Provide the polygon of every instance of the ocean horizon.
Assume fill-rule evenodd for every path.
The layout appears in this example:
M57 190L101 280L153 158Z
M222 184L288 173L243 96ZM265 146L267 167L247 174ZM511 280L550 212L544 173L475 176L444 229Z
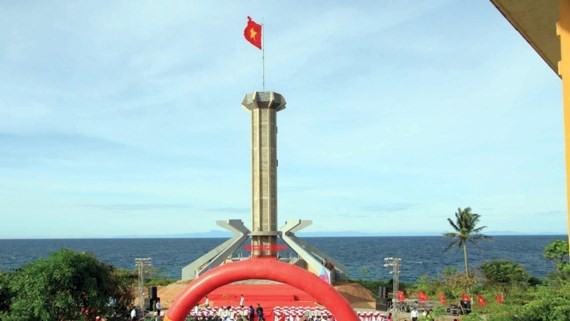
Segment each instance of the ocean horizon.
M10 238L4 238L0 237L0 240L45 240L68 239L158 239L198 238L229 238L233 235L229 232L224 230L211 230L207 232L202 232L175 234L154 234L132 235L102 236L68 237L48 237L44 236L32 237ZM300 238L331 237L419 237L443 237L443 232L439 233L379 233L373 233L354 231L340 231L322 232L317 231L313 232L300 232L295 234ZM536 233L527 233L512 231L493 231L485 233L485 235L494 236L560 236L568 238L566 234L542 232Z
M179 278L183 267L228 239L223 237L197 238L158 238L104 238L70 239L0 239L0 271L11 271L22 267L38 259L47 257L63 248L68 248L76 251L93 253L99 260L119 268L131 270L135 270L135 258L151 257L153 267L164 277ZM413 282L423 275L436 278L448 267L456 268L460 271L464 270L463 253L454 249L444 252L450 240L439 236L299 236L306 242L324 252L349 269L349 278L356 279L391 279L390 270L383 266L385 257L397 257L402 259L400 278L403 282ZM475 268L485 261L504 259L521 264L531 276L542 278L554 270L554 264L543 257L544 246L555 240L567 240L567 235L493 235L493 242L480 242L481 252L471 245L469 251L470 265ZM244 246L233 253L235 257L246 257L250 254ZM288 249L280 252L280 256L284 257L297 255Z

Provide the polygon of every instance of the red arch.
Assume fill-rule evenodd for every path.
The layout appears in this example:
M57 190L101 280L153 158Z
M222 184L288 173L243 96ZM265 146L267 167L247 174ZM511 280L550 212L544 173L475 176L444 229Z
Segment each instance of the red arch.
M321 280L313 274L292 264L284 263L271 258L265 259L258 258L229 263L213 269L191 282L177 297L166 314L165 321L184 321L189 314L191 309L206 295L212 291L222 286L236 281L252 279L261 279L277 281L288 284L309 294L332 313L337 320L350 321L359 321L358 317L348 301L342 296L329 284Z

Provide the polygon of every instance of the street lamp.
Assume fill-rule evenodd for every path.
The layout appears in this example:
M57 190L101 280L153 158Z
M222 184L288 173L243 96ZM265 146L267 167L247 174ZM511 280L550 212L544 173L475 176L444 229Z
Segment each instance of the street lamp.
M398 312L399 312L399 308L398 301L399 303L398 295L399 279L400 267L402 260L399 258L388 257L384 259L384 263L385 261L384 267L391 267L394 269L390 273L393 277L393 289L392 306L392 310L394 314L394 318L395 320Z

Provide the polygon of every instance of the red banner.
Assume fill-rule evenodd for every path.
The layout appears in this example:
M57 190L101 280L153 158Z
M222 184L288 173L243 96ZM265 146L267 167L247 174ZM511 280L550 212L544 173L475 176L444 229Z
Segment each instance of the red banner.
M482 295L480 294L478 294L477 297L478 302L481 306L485 307L487 305L486 301Z
M422 302L426 302L428 299L427 295L422 291L419 291L419 301Z
M287 250L287 246L284 244L275 244L271 245L267 244L263 245L253 245L249 244L249 245L244 246L244 250L247 251L259 251L266 252L270 251L272 252L283 251Z
M499 294L497 294L495 298L496 300L499 304L503 304L503 296L500 292Z
M440 303L445 304L446 302L445 296L444 296L443 292L440 292L439 295L439 299Z
M398 301L405 301L405 296L403 291L398 291L397 295L398 299Z

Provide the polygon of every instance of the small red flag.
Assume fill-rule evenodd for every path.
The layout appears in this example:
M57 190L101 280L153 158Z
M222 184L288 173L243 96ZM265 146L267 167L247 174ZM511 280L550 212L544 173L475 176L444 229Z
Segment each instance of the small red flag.
M426 302L428 299L426 295L423 291L419 291L419 300L422 302Z
M443 292L440 292L439 295L439 299L440 303L445 304L446 302L445 296L444 296Z
M244 30L244 35L245 39L253 45L260 49L262 49L262 25L258 24L252 20L252 18L248 16L248 21L246 26Z
M497 294L495 298L496 300L499 304L503 304L503 296L500 292L499 294Z
M469 295L468 295L464 293L462 295L462 301L470 301L470 299Z
M477 297L478 302L481 306L485 307L487 305L486 301L482 295L480 294L478 294Z
M398 301L405 301L405 299L404 292L402 291L398 291L397 295L398 299Z

